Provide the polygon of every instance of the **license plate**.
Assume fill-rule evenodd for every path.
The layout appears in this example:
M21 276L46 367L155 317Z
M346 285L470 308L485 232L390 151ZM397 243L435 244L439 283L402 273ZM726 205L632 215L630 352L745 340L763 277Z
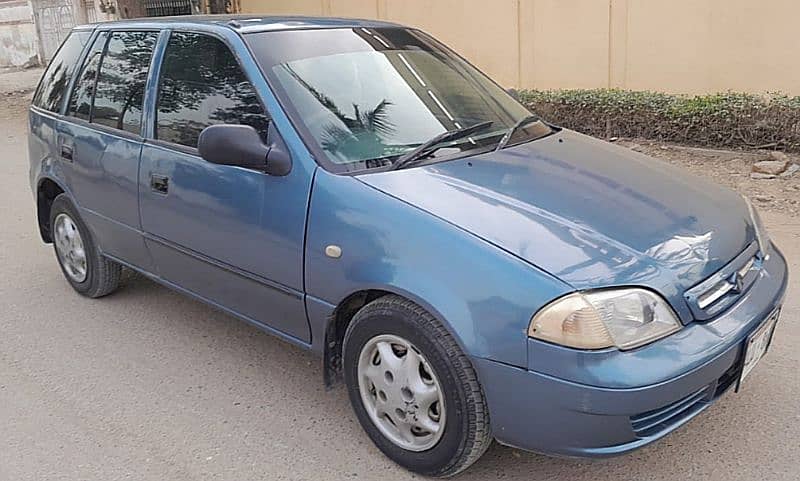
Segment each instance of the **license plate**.
M766 352L771 342L774 330L780 313L776 311L751 334L748 337L745 346L744 358L739 383L743 382Z

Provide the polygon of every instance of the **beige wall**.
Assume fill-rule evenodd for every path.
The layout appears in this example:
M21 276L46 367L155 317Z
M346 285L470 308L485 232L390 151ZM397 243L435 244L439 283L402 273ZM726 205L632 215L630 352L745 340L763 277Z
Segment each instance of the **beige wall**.
M36 30L33 20L31 6L27 0L13 1L0 2L0 67L20 67L38 64L38 58Z
M383 19L418 27L432 34L459 52L503 85L538 89L608 87L688 93L715 92L729 90L756 92L777 91L800 95L800 27L800 0L293 0L240 0L244 13L320 15Z

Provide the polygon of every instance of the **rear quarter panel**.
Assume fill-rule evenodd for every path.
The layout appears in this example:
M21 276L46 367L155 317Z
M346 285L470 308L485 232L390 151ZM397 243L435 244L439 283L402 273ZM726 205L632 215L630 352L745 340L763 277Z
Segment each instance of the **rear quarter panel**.
M56 120L54 117L41 113L33 108L29 108L29 133L28 138L29 168L29 180L34 199L36 196L38 184L44 173L53 175L54 163L55 160L53 147L57 139Z

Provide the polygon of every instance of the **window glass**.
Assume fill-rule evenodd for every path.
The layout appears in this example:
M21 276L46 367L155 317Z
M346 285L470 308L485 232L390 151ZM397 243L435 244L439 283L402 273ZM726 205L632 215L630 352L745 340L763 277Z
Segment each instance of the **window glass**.
M74 31L67 37L50 63L42 78L38 89L33 99L33 104L39 107L52 112L59 112L67 87L82 51L91 36L91 31Z
M453 157L469 151L487 150L496 146L518 121L531 115L527 109L484 75L433 40L417 31L403 28L336 28L292 30L252 33L244 36L256 59L288 107L287 111L302 128L300 133L340 170L353 170L385 166L444 132L489 122L487 128L468 137L442 143L431 159ZM538 123L536 127L517 129L512 142L516 143L536 139L553 131L546 124Z
M83 68L76 81L74 89L70 99L67 115L73 116L90 122L91 107L97 72L102 52L104 48L107 37L107 32L101 32L94 42L84 62Z
M92 115L92 122L138 134L140 132L143 96L151 57L158 34L157 32L126 32L112 32L102 60L96 86L96 90Z
M248 82L232 53L224 43L217 39L206 35L189 33L173 33L170 37L161 69L157 111L156 138L163 140L196 148L200 132L207 126L221 123L251 125L266 139L268 119L252 85Z

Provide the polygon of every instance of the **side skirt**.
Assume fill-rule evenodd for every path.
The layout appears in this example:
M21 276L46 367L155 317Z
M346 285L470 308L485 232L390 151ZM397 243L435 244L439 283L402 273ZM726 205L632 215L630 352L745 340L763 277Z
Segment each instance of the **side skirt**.
M128 268L141 274L151 280L180 293L200 301L214 308L249 324L269 334L309 351L312 351L312 345L302 340L269 326L213 301L169 281L137 267L104 252L103 256Z

